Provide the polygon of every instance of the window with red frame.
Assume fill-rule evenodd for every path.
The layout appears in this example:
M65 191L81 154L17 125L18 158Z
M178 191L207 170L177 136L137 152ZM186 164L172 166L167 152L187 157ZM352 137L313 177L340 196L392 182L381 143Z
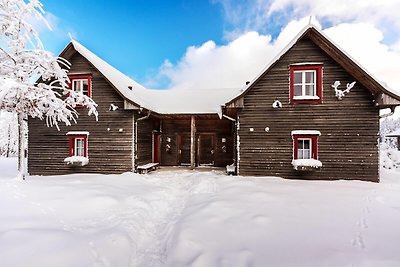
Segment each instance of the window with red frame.
M70 157L75 156L87 157L88 155L87 136L88 135L69 135L69 155Z
M315 104L322 103L322 65L290 65L290 104Z
M318 135L316 134L308 135L294 134L293 137L293 151L294 153L293 158L294 160L301 159L313 159L318 160Z
M73 76L69 76L70 82L70 89L77 92L81 93L90 97L91 97L91 76L89 75L77 75Z

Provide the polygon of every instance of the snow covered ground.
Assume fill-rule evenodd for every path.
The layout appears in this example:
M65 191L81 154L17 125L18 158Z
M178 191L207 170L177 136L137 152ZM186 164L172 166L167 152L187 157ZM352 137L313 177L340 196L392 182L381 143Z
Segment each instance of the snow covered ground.
M0 266L76 267L85 266L167 266L171 267L188 266L206 267L249 266L400 266L400 171L382 171L381 184L356 181L297 181L271 177L259 178L247 178L227 176L218 172L165 171L155 172L149 175L139 175L128 173L120 175L71 175L52 177L29 177L24 183L11 179L16 175L14 159L0 158Z

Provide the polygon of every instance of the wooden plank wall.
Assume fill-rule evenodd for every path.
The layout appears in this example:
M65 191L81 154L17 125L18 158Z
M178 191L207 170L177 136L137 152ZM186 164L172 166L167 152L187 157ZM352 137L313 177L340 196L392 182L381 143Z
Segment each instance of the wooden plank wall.
M374 106L372 94L358 82L352 90L340 102L335 96L334 89L330 86L337 80L341 81L342 85L339 89L344 89L346 84L354 81L353 77L345 71L311 41L305 39L298 43L284 55L281 59L268 73L264 75L244 97L244 108L238 112L240 119L240 175L259 175L278 176L286 178L315 179L358 179L372 181L378 181L378 150L377 146L379 127L379 110ZM296 105L289 105L289 65L303 62L323 62L323 103L319 105L300 104ZM323 165L320 170L308 173L302 173L294 170L291 164L293 151L291 130L318 130L322 133L319 139L319 159ZM272 103L277 99L284 105L282 109L272 109ZM266 132L265 127L269 127L270 131ZM248 130L254 128L253 133Z
M229 164L232 164L234 156L233 137L233 126L231 121L224 119L202 119L201 116L196 116L196 134L207 133L215 133L216 138L215 142L215 166L223 167ZM161 158L161 165L168 166L173 166L178 165L177 159L178 157L178 134L185 134L190 136L190 119L163 119L162 124ZM222 138L226 138L226 150L224 153L223 148ZM170 149L167 153L166 145L170 144ZM167 138L170 138L171 142L167 143ZM190 163L190 158L185 160ZM197 136L196 138L196 146L197 144Z
M87 110L83 108L78 110L80 113L78 123L68 127L60 124L60 132L55 127L47 128L45 122L37 119L29 118L28 172L32 175L51 175L72 173L76 172L99 173L120 173L132 170L132 130L133 122L132 111L123 110L123 99L88 61L77 53L69 60L72 64L71 72L83 72L92 74L92 97L98 105L99 119L97 123L94 116L87 116ZM69 131L89 131L88 144L89 165L81 167L71 167L64 164L63 159L69 156L69 137L65 135ZM121 107L115 111L109 111L110 103Z

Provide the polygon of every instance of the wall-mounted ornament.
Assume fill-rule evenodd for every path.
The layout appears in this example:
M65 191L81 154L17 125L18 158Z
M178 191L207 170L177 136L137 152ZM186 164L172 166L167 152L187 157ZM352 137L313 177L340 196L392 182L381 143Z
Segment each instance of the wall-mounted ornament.
M338 100L342 100L345 95L349 93L352 88L353 88L356 83L355 81L349 84L348 82L345 90L341 90L337 88L341 85L340 81L335 81L333 85L331 86L334 88L335 92L335 98L336 96Z
M280 101L276 99L273 103L272 106L275 110L276 109L282 108L282 103Z

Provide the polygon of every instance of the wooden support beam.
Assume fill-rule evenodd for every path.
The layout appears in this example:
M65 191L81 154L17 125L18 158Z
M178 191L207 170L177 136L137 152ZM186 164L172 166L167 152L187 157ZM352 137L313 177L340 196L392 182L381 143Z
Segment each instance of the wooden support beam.
M191 168L194 169L195 167L195 132L196 134L195 120L194 116L191 116L191 141L190 152L190 156Z
M400 152L400 136L398 136L397 141L397 147Z

